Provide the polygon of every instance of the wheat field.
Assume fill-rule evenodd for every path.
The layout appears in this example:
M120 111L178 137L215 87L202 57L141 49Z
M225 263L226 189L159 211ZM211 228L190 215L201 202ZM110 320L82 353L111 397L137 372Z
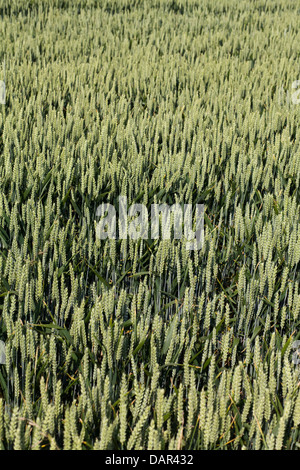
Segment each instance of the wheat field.
M300 370L294 343L300 338L300 163L299 50L298 6L294 0L0 0L0 79L5 81L5 104L0 105L0 334L3 349L0 370L0 449L129 450L295 450L300 448ZM118 207L118 196L127 196L128 205L177 204L204 204L204 241L200 250L188 251L182 238L98 239L96 210L103 202Z

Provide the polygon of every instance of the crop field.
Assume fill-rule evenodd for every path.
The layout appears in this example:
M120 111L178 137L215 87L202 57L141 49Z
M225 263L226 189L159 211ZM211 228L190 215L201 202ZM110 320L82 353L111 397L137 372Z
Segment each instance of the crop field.
M300 450L300 58L299 1L285 0L0 0L0 78L2 82L0 119L0 449L103 450ZM119 197L127 198L127 209L136 204L150 212L153 204L192 206L192 224L195 229L197 204L204 208L202 244L195 250L187 250L187 237L175 238L175 230L183 227L171 216L170 238L162 237L163 216L159 236L155 237L149 227L146 237L120 236ZM98 237L103 205L116 208L116 236ZM139 220L129 210L127 223L133 224Z

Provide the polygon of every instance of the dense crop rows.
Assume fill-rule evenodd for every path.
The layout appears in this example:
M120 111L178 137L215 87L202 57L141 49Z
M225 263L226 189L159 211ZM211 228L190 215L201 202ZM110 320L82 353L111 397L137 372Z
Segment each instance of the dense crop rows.
M292 360L292 344L300 335L300 150L300 106L278 98L279 89L292 92L291 83L299 78L300 36L296 2L289 0L13 0L0 0L0 59L6 62L6 103L0 109L0 339L6 343L6 363L0 366L0 445L1 449L297 449L300 439L300 372ZM129 205L137 201L149 207L154 203L205 204L205 241L200 251L186 251L184 240L99 240L96 236L96 209L103 201L118 206L118 196L127 195Z

